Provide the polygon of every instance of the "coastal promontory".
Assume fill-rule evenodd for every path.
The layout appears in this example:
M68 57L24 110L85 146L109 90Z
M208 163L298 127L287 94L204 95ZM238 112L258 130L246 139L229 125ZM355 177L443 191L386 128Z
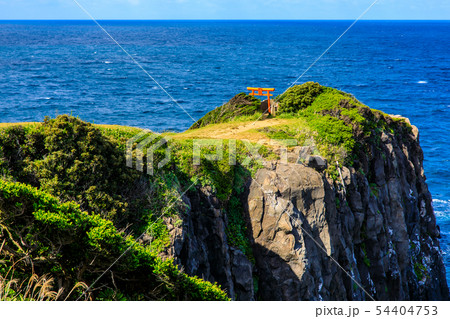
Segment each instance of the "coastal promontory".
M0 274L3 284L0 293L2 299L136 300L449 300L449 293L439 241L440 236L423 167L423 153L419 143L419 131L408 119L369 108L350 94L311 82L290 88L272 102L277 114L267 114L267 104L242 92L209 113L183 133L165 132L161 134L130 127L91 124L66 114L38 123L0 124ZM26 286L37 286L42 294L30 293Z

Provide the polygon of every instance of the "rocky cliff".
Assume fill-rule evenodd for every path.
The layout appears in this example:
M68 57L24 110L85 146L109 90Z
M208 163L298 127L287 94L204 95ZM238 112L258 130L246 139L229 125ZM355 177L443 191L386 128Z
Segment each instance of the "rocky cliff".
M176 228L170 220L166 220L171 230L172 245L168 252L186 272L221 284L232 299L241 300L448 300L449 294L439 242L439 233L423 169L423 154L419 144L419 131L405 119L384 115L379 120L403 128L376 130L370 138L360 136L360 146L349 166L336 167L338 175L333 178L327 171L326 159L311 154L311 146L290 148L287 162L280 160L268 160L245 182L245 189L239 197L243 208L242 214L247 226L247 236L252 248L252 256L247 256L240 250L227 244L226 230L228 221L227 211L208 186L188 193L183 199L189 208L182 225Z

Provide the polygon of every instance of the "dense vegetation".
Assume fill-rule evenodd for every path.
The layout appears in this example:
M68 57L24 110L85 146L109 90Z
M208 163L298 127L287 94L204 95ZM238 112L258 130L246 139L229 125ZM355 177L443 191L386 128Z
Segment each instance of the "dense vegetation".
M309 139L313 140L321 155L325 156L331 165L329 171L332 177L336 177L335 165L336 161L349 166L353 166L357 169L362 168L366 170L357 159L365 158L364 153L369 151L370 145L379 145L381 132L385 131L400 134L411 131L411 127L404 119L392 117L380 111L371 109L349 94L333 88L325 87L313 82L308 82L302 85L295 86L277 98L280 105L280 117L292 117L302 120L303 126L299 128L280 128L299 140L299 144Z
M54 280L55 290L64 289L59 297L84 298L79 281L90 285L123 253L122 258L100 280L89 294L89 298L100 300L128 299L133 300L225 300L228 296L217 286L194 277L190 277L178 270L170 259L162 260L157 254L168 244L167 233L161 215L178 214L184 207L181 200L174 194L179 192L181 186L176 175L160 173L150 177L125 166L124 141L136 132L132 131L122 134L106 129L102 131L89 124L68 116L61 116L55 119L46 119L42 125L9 128L0 131L0 245L0 275L4 284L8 279L23 281L35 274L40 275L49 274ZM135 239L143 230L155 237L151 244L145 245ZM164 209L170 200L171 210Z
M308 82L302 85L297 85L292 87L279 97L277 99L279 102L279 107L278 114L287 113L295 113L310 106L314 101L316 97L320 95L323 91L323 87L317 83L312 82Z
M180 272L170 260L163 260L158 256L169 246L170 240L164 217L170 217L182 223L184 212L189 209L180 197L184 190L209 186L229 215L227 230L229 244L243 251L252 260L252 251L246 235L247 229L242 216L243 209L239 197L243 191L244 182L260 165L254 160L241 165L248 153L247 146L238 141L235 150L237 165L229 165L229 143L224 143L223 157L217 162L206 157L216 151L214 146L204 146L200 155L202 165L193 165L193 140L172 141L165 146L171 148L172 155L170 161L151 176L126 166L126 142L141 130L131 128L99 127L65 115L53 119L46 118L42 124L23 126L14 126L0 130L0 238L2 242L0 272L3 282L9 279L23 282L36 275L49 275L53 280L51 289L58 291L63 288L58 298L78 298L82 292L83 282L89 285L120 256L126 252L120 260L95 286L88 297L96 300L125 299L135 300L146 299L170 300L179 299L225 300L228 296L217 286ZM147 234L153 240L145 244L138 238L139 234ZM155 151L156 163L164 156L165 149ZM149 136L143 136L134 143L139 143ZM133 163L136 168L136 151L134 151ZM18 291L18 299L25 298Z

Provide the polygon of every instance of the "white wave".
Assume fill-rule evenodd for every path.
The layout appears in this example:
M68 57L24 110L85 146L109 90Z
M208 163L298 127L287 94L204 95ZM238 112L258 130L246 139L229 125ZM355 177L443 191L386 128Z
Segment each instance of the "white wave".
M447 213L439 211L435 211L434 213L435 213L436 218L438 222L446 222L450 220L450 216L448 212Z
M112 64L114 62L108 61L103 62L106 64Z
M436 217L438 219L442 221L446 221L450 220L450 200L434 199L433 200L433 206Z
M422 80L417 82L419 84L426 84L429 82L427 81Z
M444 204L449 204L450 206L450 200L449 200L433 199L433 203Z

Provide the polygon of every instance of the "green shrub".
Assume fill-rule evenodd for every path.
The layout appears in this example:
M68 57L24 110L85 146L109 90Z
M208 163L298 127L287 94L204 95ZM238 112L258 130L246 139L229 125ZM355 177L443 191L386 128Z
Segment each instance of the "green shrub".
M279 105L278 114L287 113L297 113L299 110L304 109L311 105L316 97L320 95L322 91L322 87L318 83L312 82L306 82L305 84L299 85L294 86L289 89L283 94L277 98Z
M76 201L84 211L99 213L105 218L113 220L115 224L124 227L130 222L136 225L146 213L148 206L145 196L141 196L137 191L144 192L149 188L151 181L140 173L126 167L125 153L119 143L111 137L104 136L101 131L92 125L70 116L63 115L53 119L46 118L42 124L31 128L13 127L0 131L0 169L15 180L35 186L40 188L64 201Z
M113 274L103 277L99 286L105 291L109 289L117 289L122 294L135 298L139 294L147 299L190 300L228 300L227 296L218 286L180 272L170 259L162 261L151 247L145 247L135 242L131 236L126 236L115 228L112 222L105 219L98 215L93 215L81 210L78 204L71 202L60 203L58 199L29 185L0 180L0 221L1 233L7 234L2 252L3 266L0 271L5 272L5 266L16 266L16 274L20 273L24 276L31 271L31 267L38 272L51 274L58 282L62 282L64 287L71 287L80 280L89 283L96 279L99 274L123 254L123 258L118 261L112 270ZM127 281L119 278L132 278L137 281L130 285ZM24 258L28 260L21 263L15 262ZM118 276L113 283L111 276Z

